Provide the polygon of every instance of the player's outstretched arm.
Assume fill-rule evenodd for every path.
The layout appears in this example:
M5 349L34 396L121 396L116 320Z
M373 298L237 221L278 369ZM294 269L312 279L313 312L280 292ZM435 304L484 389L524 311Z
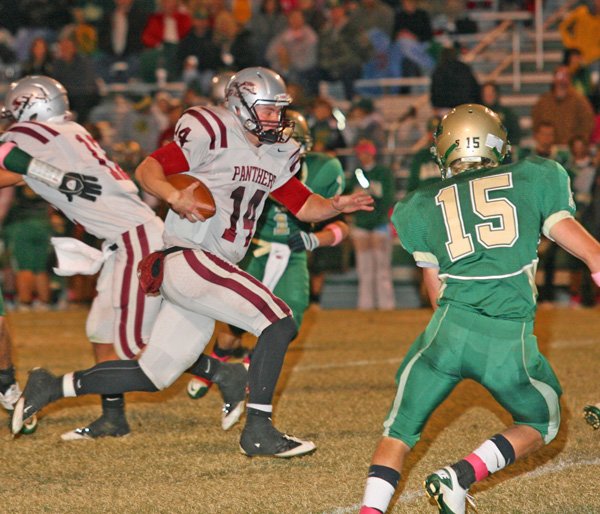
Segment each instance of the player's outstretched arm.
M567 251L584 262L588 267L592 274L600 273L600 244L579 222L572 218L566 218L557 222L550 230L550 235L553 240ZM600 281L600 275L596 275L599 277L596 282Z
M342 213L349 214L360 210L369 211L373 210L374 199L369 194L364 191L360 191L347 195L337 195L331 198L325 198L315 193L311 194L295 216L302 221L309 222L320 222L331 218L337 216Z
M167 202L174 211L178 213L180 217L185 218L192 222L206 220L199 210L202 206L195 198L193 192L199 185L194 183L185 189L179 190L169 183L165 175L163 167L160 162L151 156L144 159L136 169L135 175L142 188L149 193Z
M78 196L85 200L94 201L101 194L102 188L96 177L72 172L67 172L33 157L26 152L20 149L12 142L0 144L0 168L4 170L35 179L63 193L72 201L74 196ZM18 183L17 177L12 177L12 181L6 174L0 184L1 188Z

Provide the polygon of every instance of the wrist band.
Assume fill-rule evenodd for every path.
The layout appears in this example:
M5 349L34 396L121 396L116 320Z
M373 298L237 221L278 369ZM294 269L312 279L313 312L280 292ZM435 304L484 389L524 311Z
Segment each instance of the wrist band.
M329 230L333 233L334 237L334 241L333 242L330 246L335 246L339 244L343 239L343 233L340 227L335 223L330 223L324 227L325 230ZM600 275L600 272L597 273Z
M594 273L592 273L591 276L596 285L600 287L600 271Z
M27 170L27 175L40 181L54 188L58 188L62 182L65 172L49 164L34 158L33 158Z

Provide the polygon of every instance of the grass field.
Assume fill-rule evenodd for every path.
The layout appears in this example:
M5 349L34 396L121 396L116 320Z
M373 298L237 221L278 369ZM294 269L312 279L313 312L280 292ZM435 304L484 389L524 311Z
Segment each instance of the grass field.
M44 410L37 434L12 440L6 427L0 438L0 513L258 513L262 514L305 513L342 514L358 511L369 461L395 388L392 378L412 339L422 330L430 315L429 310L401 310L393 312L309 311L300 338L290 347L276 400L275 426L298 436L313 439L319 447L315 454L294 460L250 459L238 453L239 424L227 433L220 430L220 396L213 390L204 399L192 401L185 395L186 376L161 394L127 394L131 434L127 438L63 443L59 434L93 420L100 411L97 396L63 400ZM585 404L600 400L599 310L548 309L538 312L537 331L540 347L553 365L563 385L562 412L563 422L557 439L536 455L498 473L472 490L481 514L565 514L600 513L600 497L597 486L600 473L600 434L585 424L580 413ZM418 513L437 512L426 500L420 484L428 473L460 458L511 421L485 390L471 382L463 382L433 415L419 443L410 457L391 513ZM27 369L42 364L58 374L92 365L91 350L84 337L84 310L60 313L14 314L9 317L20 381L24 384ZM0 421L7 422L9 417L0 412Z

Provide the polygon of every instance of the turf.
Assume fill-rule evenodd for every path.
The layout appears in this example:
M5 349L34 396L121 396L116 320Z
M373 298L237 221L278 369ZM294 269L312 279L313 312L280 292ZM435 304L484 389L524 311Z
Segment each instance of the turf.
M186 376L167 391L156 394L130 394L126 395L132 434L126 438L62 443L60 434L94 419L100 413L98 397L65 399L44 410L37 433L12 440L6 427L0 434L0 512L101 513L315 513L340 514L358 511L369 461L395 388L393 380L399 361L430 316L429 310L407 310L391 312L309 311L300 338L290 347L276 397L275 426L298 436L313 439L319 447L314 455L291 460L251 459L238 453L239 424L227 433L220 430L220 396L212 389L204 399L192 401L185 395ZM598 310L549 309L540 311L536 331L541 349L555 368L564 389L561 431L555 441L534 456L501 472L473 489L480 514L555 513L600 513L600 498L595 487L600 468L600 434L585 424L581 416L583 406L600 400ZM391 513L418 513L437 512L426 500L420 483L428 473L467 454L483 440L511 423L508 415L479 385L464 381L431 417L422 439L409 458ZM85 311L9 315L19 378L23 386L28 368L41 365L60 373L92 365L91 351L84 334ZM0 412L0 422L8 422L8 416Z

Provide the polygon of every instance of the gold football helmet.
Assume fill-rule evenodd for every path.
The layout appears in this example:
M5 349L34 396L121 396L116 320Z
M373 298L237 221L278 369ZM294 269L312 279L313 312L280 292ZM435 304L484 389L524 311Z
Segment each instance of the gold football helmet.
M508 151L507 132L498 115L490 109L482 105L474 104L464 104L454 108L443 117L434 134L434 145L432 151L440 168L443 180L464 171L497 166L502 163Z
M307 121L304 115L297 111L293 110L286 110L285 116L288 121L293 123L287 130L293 129L291 137L301 145L302 153L305 153L311 151L313 145L313 141Z

